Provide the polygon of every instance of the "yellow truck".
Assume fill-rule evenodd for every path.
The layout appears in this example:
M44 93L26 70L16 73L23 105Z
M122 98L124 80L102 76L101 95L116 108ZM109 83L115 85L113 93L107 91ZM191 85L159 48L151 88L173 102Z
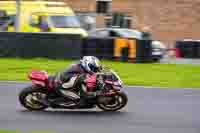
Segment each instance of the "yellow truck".
M83 37L84 37L88 36L87 32L82 28L81 27L80 23L77 17L73 11L66 3L62 2L58 2L38 1L22 1L21 4L21 10L19 18L20 20L20 24L19 22L20 27L19 31L22 32L51 32L64 33L75 34L79 34ZM14 30L14 25L16 13L16 2L14 1L0 1L0 24L0 28L4 26L4 30L9 32L13 32ZM7 24L1 23L1 21L2 17L3 18L7 18L6 21L8 23L6 29L5 26Z

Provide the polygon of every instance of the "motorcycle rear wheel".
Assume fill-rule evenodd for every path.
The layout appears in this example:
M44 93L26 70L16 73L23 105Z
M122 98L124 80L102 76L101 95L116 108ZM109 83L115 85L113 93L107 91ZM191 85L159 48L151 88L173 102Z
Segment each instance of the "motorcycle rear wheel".
M46 91L40 88L38 88L35 86L30 86L25 88L20 92L19 96L19 100L22 106L23 106L29 110L32 111L40 111L45 109L49 107L43 104L42 103L41 101L40 103L38 99L37 101L38 97L39 96L46 95ZM28 99L29 98L31 99Z
M110 103L109 102L107 103L108 102L103 103L101 102L97 102L97 106L101 109L105 111L117 111L121 109L126 106L127 102L128 102L128 98L126 94L124 92L120 92L118 93L114 96L111 97L114 99L114 102ZM100 96L99 98L101 98Z

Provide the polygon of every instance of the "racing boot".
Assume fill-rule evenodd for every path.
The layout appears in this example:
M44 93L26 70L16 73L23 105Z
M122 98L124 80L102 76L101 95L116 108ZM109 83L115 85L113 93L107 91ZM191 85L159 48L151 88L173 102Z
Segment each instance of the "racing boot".
M83 84L80 90L80 99L79 103L80 107L91 107L92 103L91 101L94 101L92 99L96 97L96 93L94 92L88 92L87 93L86 88Z
M73 90L73 89L76 78L77 77L72 77L69 81L62 84L58 89L62 96L65 97L69 98L73 100L81 99L80 98L80 96L71 90Z
M72 100L76 100L80 99L80 96L74 92L69 90L60 89L60 91L62 94L62 96L68 98Z

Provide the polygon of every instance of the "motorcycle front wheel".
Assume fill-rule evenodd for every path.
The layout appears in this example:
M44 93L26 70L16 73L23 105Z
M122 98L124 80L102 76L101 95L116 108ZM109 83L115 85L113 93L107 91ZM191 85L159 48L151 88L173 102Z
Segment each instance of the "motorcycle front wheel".
M97 106L101 109L105 111L117 111L125 107L128 101L128 99L127 95L123 92L120 92L115 95L109 97L101 97L103 96L98 97L97 104ZM109 100L107 101L102 102L102 99L104 98L109 98Z
M35 86L30 86L25 88L20 92L19 96L19 100L22 106L23 106L29 110L34 111L40 111L45 109L48 107L45 105L41 103L43 102L40 102L41 99L46 97L47 93L46 95L46 91L40 88L38 88Z

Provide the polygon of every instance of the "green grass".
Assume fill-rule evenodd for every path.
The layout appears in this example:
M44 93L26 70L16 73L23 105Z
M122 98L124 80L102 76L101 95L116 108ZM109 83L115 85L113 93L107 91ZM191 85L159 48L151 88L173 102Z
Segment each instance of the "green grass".
M118 62L103 61L103 64L114 69L117 73L118 72L122 79L126 85L147 86L158 86L162 87L183 88L200 88L200 66L185 65L165 64L138 64ZM26 59L0 59L0 80L9 80L24 81L28 80L27 77L27 73L31 71L33 69L41 70L45 70L51 74L53 74L59 71L61 71L68 67L70 64L75 62L77 61L67 60L69 61L63 60L56 60L38 59L34 59L30 60Z
M0 130L0 133L22 133L20 131L16 131L6 130Z
M0 131L0 133L17 133L19 132L13 131Z
M24 133L20 131L12 131L4 130L0 130L0 133ZM53 133L55 132L43 131L35 131L31 132L27 132L30 133Z
M0 133L17 133L19 132L13 131L0 131Z

